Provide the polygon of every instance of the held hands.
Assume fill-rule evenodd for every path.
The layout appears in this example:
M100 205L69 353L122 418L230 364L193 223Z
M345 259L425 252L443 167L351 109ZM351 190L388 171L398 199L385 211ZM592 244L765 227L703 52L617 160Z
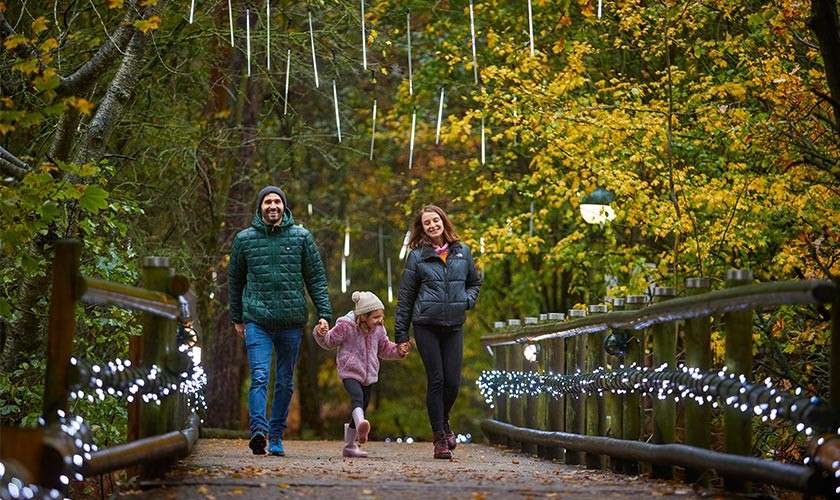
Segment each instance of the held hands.
M400 357L405 358L408 354L410 350L411 345L409 341L407 341L399 344L398 345L398 350Z
M321 318L315 328L315 332L319 337L323 337L329 330L329 324L325 319Z

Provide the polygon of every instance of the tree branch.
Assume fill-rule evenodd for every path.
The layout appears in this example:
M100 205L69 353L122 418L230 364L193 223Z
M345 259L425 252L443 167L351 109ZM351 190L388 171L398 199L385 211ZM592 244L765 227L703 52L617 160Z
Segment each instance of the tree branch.
M22 179L24 175L30 171L31 167L8 151L1 146L0 147L0 172L8 176L10 176L18 180Z

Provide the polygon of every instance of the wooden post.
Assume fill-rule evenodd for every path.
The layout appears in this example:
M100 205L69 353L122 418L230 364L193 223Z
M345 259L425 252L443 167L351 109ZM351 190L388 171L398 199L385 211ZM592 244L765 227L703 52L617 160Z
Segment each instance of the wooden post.
M518 427L522 427L524 423L525 397L520 397L516 398L509 398L509 416L511 424ZM523 371L524 363L523 346L520 344L515 344L508 347L509 351L508 362L508 369L512 371ZM520 448L522 443L512 442L509 446Z
M506 397L502 395L497 395L494 401L494 418L499 421L505 421L507 412L506 405ZM493 353L494 369L497 371L501 372L505 370L504 347L500 346L491 347ZM488 436L491 444L500 444L501 442L500 437L495 434Z
M642 427L642 401L638 391L627 395L623 398L622 419L622 438L627 440L636 441L640 440ZM631 331L627 331L629 341L625 363L626 367L634 364L640 368L644 365L643 358L645 350L645 331ZM645 295L630 295L625 298L625 310L638 310L645 307L647 299ZM625 474L637 475L640 471L639 462L625 459L622 463L622 469Z
M592 393L585 398L586 418L586 434L592 436L604 436L606 427L605 400L596 393ZM585 363L585 372L591 374L597 369L604 366L605 358L603 347L604 333L591 333L584 336L586 348ZM603 459L601 455L589 453L585 453L586 467L593 469L603 469ZM606 313L607 309L606 305L598 304L589 305L589 315L598 315Z
M691 368L698 368L702 371L708 371L712 365L711 336L711 316L705 316L686 320L684 336L685 352L685 364ZM689 445L708 449L711 445L711 425L712 413L710 404L699 404L695 401L690 400L685 403L685 443ZM688 295L696 295L708 292L710 288L710 280L706 278L687 278L685 284ZM704 476L703 470L686 468L686 481L708 483L708 477Z
M753 310L743 310L724 314L725 339L725 364L729 373L746 376L748 380L752 377L752 355ZM724 409L724 428L726 452L741 455L750 455L752 450L752 437L751 414L742 412L738 409L727 406ZM736 287L753 283L753 274L748 270L733 270L727 272L726 279L727 287ZM749 490L749 485L747 481L728 479L723 482L727 489L742 491Z
M567 432L579 434L585 434L585 399L581 396L576 397L570 396L566 398L566 422ZM575 336L566 339L566 371L569 376L584 370L585 364L585 337ZM575 465L583 463L583 452L566 450L565 457L565 463ZM568 315L570 320L581 317L585 317L586 311L579 309L571 309Z
M623 397L617 394L609 393L605 393L606 413L606 423L605 436L615 438L621 439L623 430L623 419L622 411ZM606 355L606 368L609 370L618 370L620 365L624 364L624 358L618 356ZM617 472L621 471L622 460L611 457L609 459L611 471ZM624 311L624 298L613 298L613 311ZM612 332L616 334L620 332Z
M43 405L43 415L47 425L58 422L58 410L66 410L67 404L69 362L75 333L75 319L76 285L80 263L81 243L76 240L61 240L55 243L52 275L53 281L50 299L48 330L47 361Z
M553 339L545 343L550 347L547 354L548 361L547 366L548 370L556 374L565 374L565 343L563 339ZM566 398L553 398L549 397L548 402L547 427L551 431L565 431L565 402ZM549 458L560 459L564 459L564 449L556 447L549 451Z
M510 423L509 413L510 412L509 405L509 396L505 395L500 395L497 400L498 402L498 419L503 422ZM497 346L496 349L499 366L501 371L507 371L509 367L508 359L509 355L509 346ZM506 435L496 436L500 445L507 446L509 441Z
M544 418L544 413L539 411L542 406L543 399L541 395L528 395L525 401L524 418L524 426L531 429L545 429ZM533 361L524 358L524 349L528 346L523 346L523 359L524 371L534 373L540 371L539 357L541 353L536 353L537 358ZM539 450L537 445L532 443L523 443L522 448L523 452L534 455L538 454ZM541 344L535 344L539 350Z
M654 393L652 404L653 410L653 435L652 442L656 444L666 444L673 443L675 439L676 413L676 403L671 399L659 400ZM676 348L676 325L672 322L654 325L652 329L653 351L653 367L655 368L667 363L669 367L675 368L676 364L675 352ZM654 292L654 302L660 302L673 298L676 294L676 289L672 287L655 287ZM669 479L673 477L673 467L665 465L653 465L652 470L654 477Z
M179 355L176 344L177 332L176 322L145 312L142 317L143 333L141 342L139 366L149 367L154 363L163 369L169 360L176 359ZM138 437L141 438L164 434L171 431L180 429L181 423L174 422L179 401L176 395L170 395L159 404L139 402L139 429ZM145 257L143 269L143 288L165 292L169 289L171 278L174 274L169 266L169 259L164 257ZM144 467L143 475L157 475L170 464L151 464Z

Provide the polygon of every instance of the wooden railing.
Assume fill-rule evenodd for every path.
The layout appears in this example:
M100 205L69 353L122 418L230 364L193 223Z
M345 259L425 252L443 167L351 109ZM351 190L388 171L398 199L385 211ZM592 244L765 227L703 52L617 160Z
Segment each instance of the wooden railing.
M148 257L144 260L142 288L82 276L79 271L81 242L63 239L55 244L48 328L48 348L41 427L34 429L3 427L0 431L0 498L66 497L71 482L123 468L138 466L141 475L158 475L179 458L188 455L197 439L200 420L196 411L203 404L202 387L205 379L198 360L197 338L186 297L189 285L187 278L174 274L166 258ZM96 364L71 357L75 333L76 306L79 301L91 304L110 304L142 312L142 335L130 338L128 360L112 360L104 364ZM69 415L68 400L84 398L92 402L108 397L120 398L128 402L128 443L100 450L91 442L87 426L80 417Z
M537 317L496 322L496 329L481 339L494 355L495 370L483 373L478 384L496 412L481 425L491 441L573 463L632 475L646 470L656 477L671 478L677 466L686 481L708 482L711 469L724 478L726 489L748 490L752 480L800 491L834 494L834 475L840 475L840 395L840 288L836 282L817 280L754 284L750 272L729 271L726 289L711 291L709 279L689 279L679 298L674 288L655 288L650 304L645 296L630 296L613 300L611 311L601 304L563 314L553 313ZM753 314L763 308L799 304L830 304L832 309L830 402L803 394L800 389L790 394L768 380L753 382ZM780 463L752 456L754 423L781 418L813 440L805 464ZM722 367L712 367L712 321L725 337L725 360ZM723 449L712 450L713 411L723 412ZM677 443L677 416L684 418L682 443ZM677 340L683 348L677 360Z

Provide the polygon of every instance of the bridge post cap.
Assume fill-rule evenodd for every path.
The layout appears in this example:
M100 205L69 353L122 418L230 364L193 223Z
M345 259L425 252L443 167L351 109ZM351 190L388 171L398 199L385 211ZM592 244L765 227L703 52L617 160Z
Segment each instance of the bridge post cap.
M495 321L494 324L494 329L500 329L505 328L506 324L504 321Z
M711 288L711 280L706 277L692 277L690 278L686 278L685 283L685 287L690 289L707 288Z
M642 304L647 303L647 296L645 295L628 295L625 299L625 303L628 304Z
M568 313L569 318L585 317L586 315L586 310L580 309L570 309Z
M525 325L533 325L538 323L539 318L538 317L528 316L530 317L525 317L525 322L524 320Z
M170 267L170 261L169 257L153 256L146 256L143 261L143 267Z
M663 297L671 297L676 296L676 288L672 287L654 287L654 296Z
M615 297L612 299L612 303L614 307L620 307L624 306L625 302L625 298L623 297Z
M553 313L548 313L548 320L552 320L557 321L557 320L561 321L565 319L565 315L564 313L556 312L551 312Z
M520 319L508 319L507 322L508 326L521 326L521 322L522 323Z
M726 281L744 281L753 280L754 278L752 271L748 269L729 269L726 274Z
M539 321L542 322L546 321L550 318L549 317L547 313L541 313L539 316Z
M601 314L606 313L608 312L608 308L606 304L591 304L593 305L589 305L588 309L590 314Z

